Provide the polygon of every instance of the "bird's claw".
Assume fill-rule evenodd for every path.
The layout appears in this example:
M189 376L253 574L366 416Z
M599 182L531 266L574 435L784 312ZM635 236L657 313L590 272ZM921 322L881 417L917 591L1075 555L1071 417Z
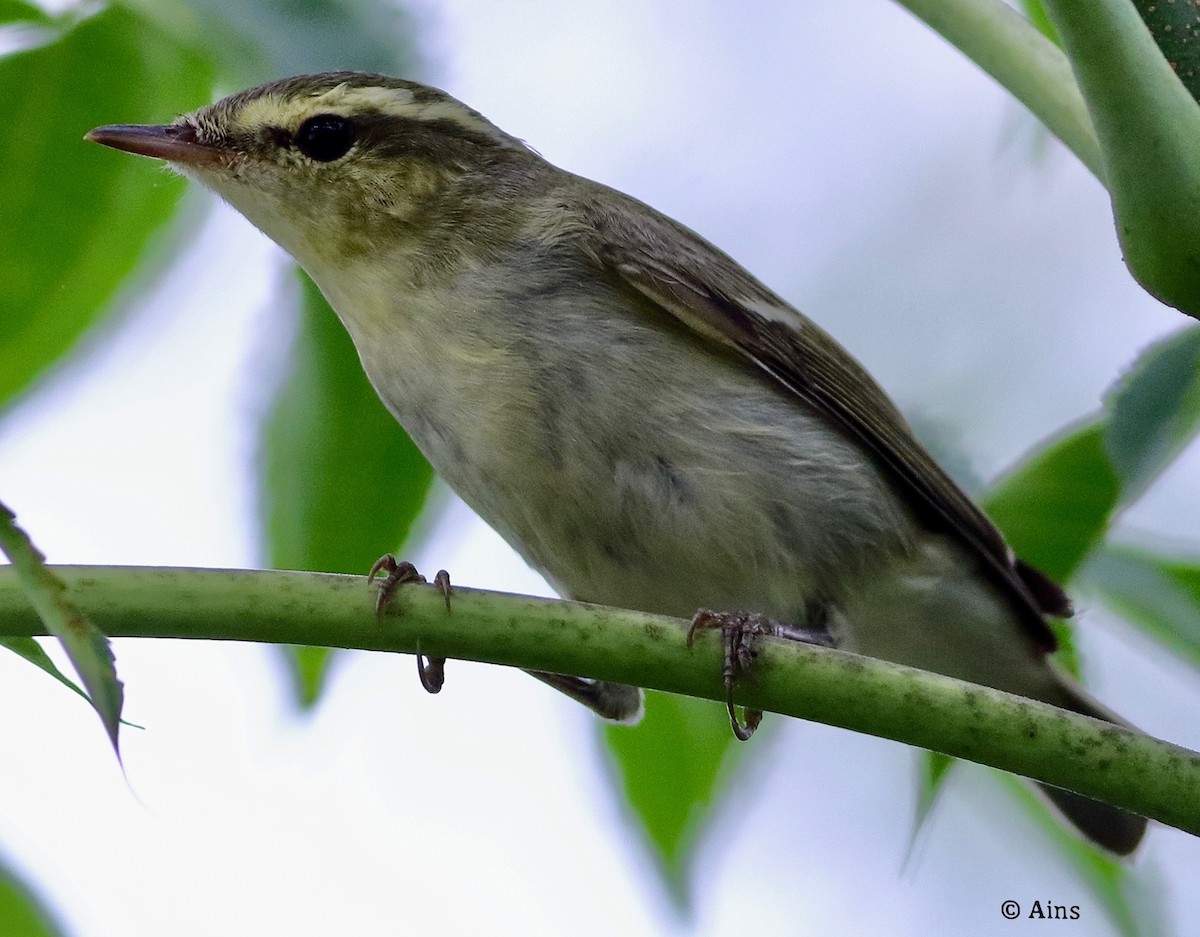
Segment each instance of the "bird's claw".
M422 686L429 694L436 694L440 692L444 684L444 667L446 659L441 657L427 658L420 653L420 647L418 641L416 657L418 676Z
M726 704L734 736L743 742L750 739L762 721L763 713L759 710L743 707L743 721L739 720L733 698L734 687L738 678L748 673L756 654L753 644L754 639L764 634L774 634L773 622L763 616L744 612L719 612L703 609L694 615L689 626L686 643L689 649L693 646L695 634L698 630L720 630L723 639L724 657L722 672L726 694Z
M391 602L399 586L408 583L427 583L425 577L421 575L413 564L407 561L399 561L391 554L385 554L374 563L368 575L368 585L372 584L381 573L385 573L378 590L376 600L376 613L379 617Z
M409 583L428 583L411 562L397 560L392 554L385 554L374 563L368 575L368 584L372 583L381 572L385 574L379 586L376 601L376 614L379 618L393 599L396 591L400 586ZM426 657L421 654L418 641L416 660L419 679L423 688L431 694L439 693L444 684L444 668L446 657ZM451 600L452 588L447 570L439 570L435 576L433 584L442 593L447 613L451 612Z
M828 626L828 608L815 602L806 612L807 623L799 626L776 621L760 614L744 612L719 612L703 609L694 614L687 633L687 647L692 648L695 634L698 630L720 630L723 639L724 657L722 671L726 693L726 704L734 734L741 741L749 740L761 723L763 714L760 710L743 707L743 718L739 721L733 698L733 690L738 679L750 673L757 654L755 644L757 637L768 636L789 639L818 646L833 647L836 642Z

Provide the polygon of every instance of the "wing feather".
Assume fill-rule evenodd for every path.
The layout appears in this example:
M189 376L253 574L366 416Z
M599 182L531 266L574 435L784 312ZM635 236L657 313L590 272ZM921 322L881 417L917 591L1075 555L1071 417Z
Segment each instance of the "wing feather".
M1064 592L1043 575L1015 558L997 528L917 441L897 408L864 369L830 336L768 289L729 257L680 224L631 199L637 209L620 213L593 203L585 214L590 225L584 232L589 252L628 288L642 295L696 332L757 367L837 427L857 440L887 473L925 526L954 538L975 555L994 582L1009 599L1034 638L1049 651L1057 642L1043 615L1070 615L1070 604Z

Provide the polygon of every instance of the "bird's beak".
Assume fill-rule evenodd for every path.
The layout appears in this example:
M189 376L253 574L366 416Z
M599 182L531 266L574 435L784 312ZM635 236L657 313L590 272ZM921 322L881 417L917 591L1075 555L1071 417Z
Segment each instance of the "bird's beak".
M88 132L83 139L127 152L187 165L206 165L220 162L225 154L224 150L202 144L197 140L194 128L187 125L148 126L144 125L111 125L96 128Z

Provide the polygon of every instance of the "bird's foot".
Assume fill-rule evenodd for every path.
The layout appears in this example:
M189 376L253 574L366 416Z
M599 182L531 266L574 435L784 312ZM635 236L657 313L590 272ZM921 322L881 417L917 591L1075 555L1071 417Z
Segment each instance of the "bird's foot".
M392 554L384 554L372 567L368 575L368 584L372 584L378 575L384 574L379 586L376 599L376 616L380 617L392 601L398 588L402 585L410 583L427 583L426 579L411 562L397 560ZM444 684L444 667L446 659L439 657L426 657L421 654L418 643L416 658L419 679L424 689L431 694L438 694ZM443 595L447 613L451 612L451 598L452 590L448 573L441 569L435 576L433 583Z
M749 740L761 723L763 715L762 711L743 707L743 718L739 720L733 699L733 690L738 679L751 673L754 660L757 656L756 639L763 636L782 638L827 647L834 647L835 641L826 624L827 615L823 606L814 606L808 615L808 622L801 626L777 621L760 614L747 612L723 612L701 609L693 617L687 633L687 647L692 647L697 630L720 630L724 648L723 676L726 693L726 703L734 735L741 741Z

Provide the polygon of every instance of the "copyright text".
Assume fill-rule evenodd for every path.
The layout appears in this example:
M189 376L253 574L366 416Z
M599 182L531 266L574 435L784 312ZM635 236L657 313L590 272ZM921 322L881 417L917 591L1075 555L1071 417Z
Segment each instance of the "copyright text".
M1079 920L1081 915L1079 905L1065 905L1047 901L1035 900L1024 910L1019 902L1010 899L1002 902L1000 908L1002 916L1009 921L1021 918L1035 920Z

